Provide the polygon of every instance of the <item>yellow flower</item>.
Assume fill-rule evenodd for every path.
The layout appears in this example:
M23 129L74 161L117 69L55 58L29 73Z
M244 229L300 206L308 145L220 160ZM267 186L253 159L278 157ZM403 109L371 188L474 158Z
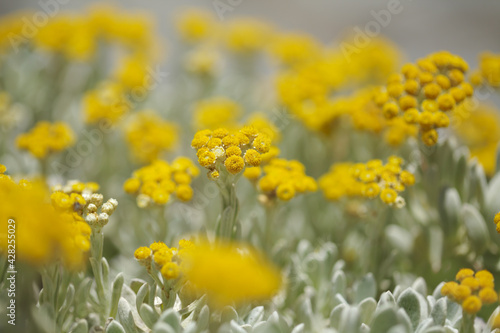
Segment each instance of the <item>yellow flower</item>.
M442 286L441 290L441 294L444 296L452 297L455 293L455 291L459 285L456 282L452 281L451 282L447 282Z
M480 59L479 70L477 73L477 77L474 83L477 85L484 83L496 88L500 87L500 55L487 52L485 52L480 55Z
M453 122L455 132L462 142L467 145L471 153L471 158L477 158L479 162L483 167L486 174L491 177L494 174L496 166L496 152L498 144L500 141L500 117L496 108L484 104L480 104L476 107L472 108L465 105L456 109L453 113L454 118L458 121Z
M187 201L191 199L193 195L193 189L189 186L193 178L198 176L199 171L191 160L185 157L179 157L170 164L162 160L154 160L151 164L139 169L134 172L132 177L126 180L123 187L126 192L132 194L137 195L137 203L140 208L145 208L154 204L159 205L163 205L169 202L170 197L173 193L180 201Z
M90 233L89 226L81 220L77 221L72 214L61 210L57 210L48 202L49 194L46 188L41 183L35 182L25 186L14 183L8 176L0 177L0 196L2 200L2 208L0 212L0 227L7 231L9 226L15 223L16 235L16 258L35 266L40 266L61 260L68 267L74 269L82 267L86 260L86 254L90 247ZM0 248L3 253L7 253L7 232L0 233Z
M83 108L86 122L90 124L95 124L102 120L106 120L114 124L120 121L123 117L131 108L131 102L126 98L124 87L117 83L113 82L102 82L96 89L86 93L83 99Z
M454 290L452 295L455 300L459 302L461 302L465 300L466 298L470 296L472 291L471 290L469 287L462 285L458 285Z
M138 53L131 55L122 60L115 74L116 80L122 84L126 89L133 92L140 89L146 92L149 87L149 83L148 76L149 76L148 69L151 65L151 62L148 60L146 55L142 53Z
M462 306L463 310L468 313L471 314L475 314L481 309L482 305L481 299L478 297L474 295L468 297L463 301Z
M199 42L213 36L216 27L214 19L210 12L198 9L193 9L186 10L179 15L176 21L176 27L179 33L184 40L188 42Z
M141 185L141 183L139 179L135 178L130 178L126 180L123 187L125 192L129 193L130 194L134 193L138 191Z
M137 249L136 250L134 253L134 257L139 261L144 261L151 258L152 252L152 251L150 248L146 247L141 247Z
M130 120L128 125L125 130L127 142L134 156L143 162L150 162L159 158L162 153L172 150L177 140L178 135L176 126L172 123L166 121L153 112L146 110L135 114Z
M334 164L328 173L322 176L319 180L319 185L327 199L336 201L343 197L359 197L374 198L379 196L383 202L390 205L394 204L398 208L404 207L404 199L397 194L405 190L405 186L412 186L415 182L414 175L407 171L401 169L402 158L395 156L390 156L388 162L385 166L381 160L373 160L369 161L365 164L360 163L356 164L346 163Z
M251 19L241 18L243 19L236 19L230 22L226 28L225 33L225 41L226 45L231 51L243 53L248 53L255 52L265 47L269 40L271 28L263 22Z
M197 152L198 160L199 164L209 170L208 174L210 179L214 180L219 177L219 168L223 165L230 174L236 174L242 171L246 165L256 167L260 165L263 157L261 153L270 151L270 140L267 136L251 126L246 126L237 131L230 131L225 128L218 128L212 131L208 130L198 131L194 136L191 145Z
M305 168L300 162L293 160L288 161L284 159L274 158L269 161L269 163L262 168L263 172L262 176L257 184L257 188L271 199L275 197L281 200L287 201L299 194L307 192L313 192L317 190L317 185L314 179L305 175ZM256 181L261 173L261 170L252 168L248 175L244 175L251 180Z
M49 154L61 151L73 145L75 141L73 132L69 126L62 122L51 123L43 121L38 123L30 132L19 135L16 140L17 146L20 149L28 150L34 157L41 159L45 158Z
M480 290L478 295L480 299L483 304L490 304L496 302L498 299L498 295L494 289L490 288L484 288Z
M476 314L481 308L483 304L490 304L496 302L498 299L498 295L494 289L493 276L490 272L485 270L479 271L474 274L474 271L470 269L464 268L457 273L456 278L461 283L452 282L448 282L444 284L441 290L442 295L448 297L461 305L464 311L470 314Z
M443 51L430 54L425 58L417 60L416 64L405 64L401 70L401 75L393 76L387 84L386 89L387 98L379 98L375 100L386 118L394 120L401 118L409 125L418 124L422 133L422 141L429 146L435 145L438 140L438 134L435 128L448 127L451 119L444 112L449 112L463 105L464 101L474 93L472 87L468 82L464 82L464 73L468 68L466 62L461 58L448 52ZM389 142L395 145L401 143L405 138L396 131L390 131L387 138ZM425 97L425 99L417 98L417 96ZM438 110L442 112L432 114Z
M211 302L217 306L222 306L270 298L277 292L281 285L281 277L278 271L254 249L246 245L235 243L223 243L219 241L213 245L206 243L197 244L185 257L183 264L183 274L197 292L207 294Z
M175 195L176 193L177 198L181 200L182 201L190 201L193 196L193 190L189 185L183 184L181 184L176 187Z
M319 55L321 50L317 41L310 36L303 34L290 34L280 34L275 37L270 45L269 50L272 56L274 56L277 60L286 65L292 65L313 59Z
M386 188L381 191L380 197L384 203L389 204L393 204L396 200L397 196L397 192L395 190Z
M161 249L168 247L166 245L166 244L160 241L159 242L155 242L150 245L150 249L155 253Z
M245 153L244 158L245 162L250 165L256 167L254 166L259 166L261 162L261 156L256 150L252 149L248 149Z
M215 74L219 61L220 55L210 46L201 46L188 54L184 66L188 72L204 76L210 76Z
M213 130L221 127L234 128L241 113L240 105L229 99L224 97L211 97L213 98L202 100L195 105L194 116L195 126L198 128L207 128Z
M232 174L236 174L242 171L245 165L245 163L242 157L238 156L230 156L225 160L224 165L228 171Z
M465 278L472 277L474 276L474 272L472 269L464 268L462 269L460 269L458 273L456 275L455 279L459 281L461 281L465 279Z
M176 263L171 262L167 263L161 268L161 275L167 279L175 279L179 276L180 272L179 266Z

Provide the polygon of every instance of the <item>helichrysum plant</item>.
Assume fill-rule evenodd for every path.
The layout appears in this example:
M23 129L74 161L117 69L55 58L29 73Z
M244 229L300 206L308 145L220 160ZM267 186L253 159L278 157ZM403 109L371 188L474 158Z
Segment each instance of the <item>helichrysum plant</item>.
M165 60L163 43L149 14L97 4L78 13L60 12L26 39L23 22L28 13L12 13L0 19L0 290L1 332L104 332L109 333L190 332L471 333L500 332L500 311L498 291L500 241L499 110L495 104L500 84L500 55L478 49L478 59L468 64L461 56L442 49L408 63L396 44L379 35L351 55L306 33L287 31L256 18L235 16L223 21L210 12L195 8L176 13L172 25L178 36ZM352 42L357 36L345 35L339 45Z

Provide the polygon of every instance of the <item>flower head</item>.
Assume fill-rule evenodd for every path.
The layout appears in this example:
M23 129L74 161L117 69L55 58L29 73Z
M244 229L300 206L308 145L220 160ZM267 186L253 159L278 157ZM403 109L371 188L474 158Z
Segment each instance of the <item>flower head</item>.
M126 138L134 156L140 160L146 162L150 162L159 158L162 153L171 150L174 146L177 140L178 135L176 126L174 124L164 120L155 113L148 111L143 111L134 115L126 129Z
M297 195L303 193L316 191L317 185L315 180L305 174L305 167L299 162L295 160L276 159L271 159L269 163L262 167L262 171L258 168L249 168L249 172L244 174L248 179L255 181L259 192L265 194L268 199L273 199L277 198L283 201L289 201Z
M476 314L481 308L483 304L491 304L498 301L498 295L494 288L493 275L488 271L484 270L474 273L474 271L465 267L459 271L456 276L458 283L453 281L445 283L441 289L441 294L462 305L462 307L464 312L471 314Z
M423 143L429 146L436 144L438 137L437 128L448 127L450 122L447 113L453 110L473 94L472 86L464 80L464 74L468 68L467 63L461 58L448 52L437 52L417 61L416 64L408 63L403 66L400 74L396 74L390 77L386 86L385 91L381 91L375 98L378 106L382 108L384 116L388 119L401 118L410 125L419 124Z
M322 176L319 181L319 185L327 199L336 201L343 197L357 197L374 198L379 195L382 201L388 205L400 208L404 206L404 199L398 194L405 190L405 186L412 186L415 182L414 175L408 171L402 169L403 160L399 157L395 156L391 156L385 166L381 160L373 160L369 161L365 164L359 163L358 164L346 163L335 164L331 167L330 172Z
M16 233L16 257L35 266L61 261L69 268L80 268L84 265L87 253L90 247L90 229L83 219L68 211L58 209L51 204L49 198L49 192L43 184L36 182L31 183L17 184L7 176L2 176L0 180L0 195L2 199L2 208L0 212L0 226L7 230L7 223L15 223ZM0 234L0 249L6 254L8 249L7 232Z
M193 191L190 185L193 178L197 177L199 173L198 169L191 160L185 157L179 157L170 164L162 160L155 160L149 165L139 169L134 172L132 177L126 180L123 186L125 192L136 195L137 197L137 203L140 208L145 208L154 205L163 205L170 201L170 196L173 195L182 201L190 201L193 195Z
M31 154L37 158L42 159L50 154L64 150L73 145L75 141L73 132L69 126L62 122L51 123L43 121L38 123L30 132L19 135L16 142L19 149L28 150Z
M249 301L266 299L274 295L281 286L281 277L276 268L272 265L259 253L255 249L243 244L218 242L214 244L203 242L196 245L183 259L182 272L186 280L190 282L196 292L207 294L211 302L218 306L224 306L234 303L238 304Z
M198 161L200 165L209 170L209 179L217 179L219 176L219 172L222 167L229 173L233 175L237 174L244 170L245 166L252 167L259 167L262 161L262 155L270 150L271 145L271 141L267 135L260 132L252 126L246 126L237 131L230 131L225 128L218 128L214 130L203 130L196 133L191 144L193 148L197 150Z

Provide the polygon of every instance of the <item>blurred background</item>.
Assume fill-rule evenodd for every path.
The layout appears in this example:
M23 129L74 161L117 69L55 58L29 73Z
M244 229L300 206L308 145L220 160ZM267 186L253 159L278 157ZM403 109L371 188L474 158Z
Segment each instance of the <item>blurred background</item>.
M184 7L194 6L210 10L217 15L216 4L231 4L232 10L227 10L223 16L223 21L240 16L250 16L268 21L284 30L299 31L308 33L325 42L338 40L357 26L362 27L374 19L372 11L378 12L387 8L389 1L361 1L349 2L338 0L259 0L187 0L183 1L165 0L148 0L144 1L132 0L113 1L71 0L59 0L62 9L74 10L82 9L93 3L109 3L129 9L136 9L142 11L149 11L156 16L159 31L169 43L169 51L175 38L173 22L177 13ZM412 60L438 50L444 49L459 54L469 62L476 61L478 51L488 50L494 52L500 51L499 35L500 31L500 1L481 0L477 1L460 0L432 1L420 1L402 0L394 2L400 3L401 12L393 16L386 27L382 27L381 34L393 40L408 57ZM41 4L52 0L2 0L0 7L0 16L21 9L37 10L41 8Z

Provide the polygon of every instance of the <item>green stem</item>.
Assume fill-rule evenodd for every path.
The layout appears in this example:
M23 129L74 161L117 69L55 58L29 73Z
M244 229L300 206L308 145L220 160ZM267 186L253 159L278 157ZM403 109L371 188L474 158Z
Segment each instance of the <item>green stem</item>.
M102 260L103 244L103 235L101 231L94 228L92 228L91 241L91 256L90 261L95 280L99 304L102 308L102 310L105 310L107 302L105 288L103 278ZM101 319L103 320L107 319L104 316L107 311L100 311Z
M171 287L166 287L165 285L158 276L158 273L156 269L155 269L150 265L147 269L148 274L152 277L155 283L156 284L152 287L154 288L152 292L154 293L156 290L156 285L159 286L162 291L162 292L161 296L163 305L164 305L169 303L170 293ZM165 308L162 309L165 310Z
M238 222L239 202L236 193L236 183L241 173L234 177L234 176L227 174L223 174L220 179L216 182L219 188L222 200L222 211L220 215L216 232L216 236L221 238L233 240L233 239L237 238Z
M158 218L157 223L159 226L159 231L158 236L157 234L159 240L163 240L166 244L169 244L169 238L168 240L169 234L169 227L167 219L165 217L165 205L162 205L158 210Z
M273 225L275 219L276 213L276 206L273 204L269 204L271 205L266 205L265 210L265 231L263 243L264 249L265 252L269 254L271 253L273 234Z
M40 161L41 173L42 177L45 179L47 179L49 175L48 172L48 164L49 166L48 160L48 156L38 160Z
M475 315L473 315L469 314L464 311L463 312L461 326L459 332L462 333L474 333L474 327Z

